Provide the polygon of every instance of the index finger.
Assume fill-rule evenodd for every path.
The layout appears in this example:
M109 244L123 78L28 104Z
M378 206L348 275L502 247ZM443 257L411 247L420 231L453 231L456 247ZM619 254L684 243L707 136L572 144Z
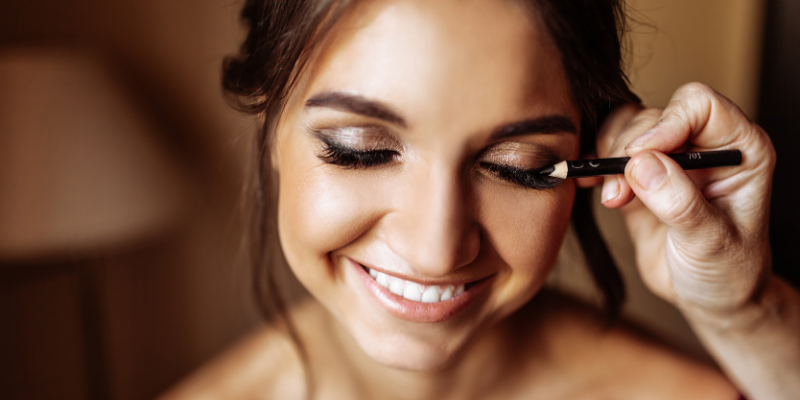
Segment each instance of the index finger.
M640 104L630 103L622 106L615 110L606 119L598 133L597 140L597 158L622 157L626 156L625 146L653 126L660 116L663 110L657 109L645 109Z
M655 150L665 153L671 153L684 146L687 142L702 149L710 149L733 148L752 140L754 134L759 134L754 126L738 107L729 100L706 85L698 83L690 83L680 87L673 96L658 122L649 130L626 146L627 155L632 156L643 150Z
M599 158L622 157L626 156L626 145L654 125L662 113L662 109L644 109L640 104L627 104L614 111L606 120L598 133L597 142L597 153ZM634 197L633 191L622 176L604 176L601 201L607 208L617 208L629 203Z

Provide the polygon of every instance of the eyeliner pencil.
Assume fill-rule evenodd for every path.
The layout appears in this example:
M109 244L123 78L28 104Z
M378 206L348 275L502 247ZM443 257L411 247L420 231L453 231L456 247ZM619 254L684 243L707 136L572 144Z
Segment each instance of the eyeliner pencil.
M626 165L630 157L620 158L592 159L568 161L563 161L541 170L539 174L562 179L606 175L623 174ZM742 154L740 150L722 150L718 151L678 153L666 155L674 160L685 170L741 165L742 159Z

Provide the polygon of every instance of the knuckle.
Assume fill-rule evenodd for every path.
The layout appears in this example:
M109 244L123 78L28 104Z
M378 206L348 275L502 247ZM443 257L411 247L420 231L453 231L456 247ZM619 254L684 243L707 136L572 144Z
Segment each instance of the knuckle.
M663 109L657 108L647 108L640 111L630 119L618 135L611 137L606 137L603 146L606 154L620 156L625 155L625 149L627 145L646 131L654 126L663 113Z
M776 158L776 153L773 142L767 133L760 126L753 124L757 133L758 142L764 147L766 148L769 158L773 160Z
M636 127L649 127L655 124L660 118L663 113L663 109L657 108L649 108L642 111L633 118L630 122L626 128L628 129Z
M672 123L680 121L689 121L693 110L703 103L699 101L703 97L691 96L675 96L669 103L667 107L669 111L658 121L659 125Z
M751 165L756 165L760 167L766 167L770 171L774 170L777 159L777 152L768 134L759 126L751 122L745 127L741 128L742 132L737 135L739 144L746 156L757 162L756 163L748 162Z
M677 91L679 93L691 96L694 95L716 97L716 91L708 85L700 82L691 82L681 86Z

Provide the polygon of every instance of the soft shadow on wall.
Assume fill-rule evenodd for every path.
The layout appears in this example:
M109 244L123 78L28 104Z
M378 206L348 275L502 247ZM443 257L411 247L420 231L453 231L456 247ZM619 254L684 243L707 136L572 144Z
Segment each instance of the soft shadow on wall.
M246 268L240 249L239 197L248 153L247 140L253 121L229 109L221 95L219 77L221 58L236 51L242 32L238 18L240 4L216 0L59 1L0 2L0 50L16 49L31 54L90 54L110 82L110 98L126 104L117 108L136 116L146 128L123 132L127 127L96 129L45 129L41 146L30 136L1 132L3 165L25 166L0 172L0 213L11 210L14 218L0 219L0 321L0 397L8 399L150 399L259 323L252 306ZM28 127L60 119L66 127L73 115L47 97L58 94L39 85L41 99ZM111 229L139 224L155 227L140 234L126 228L112 244L100 234L95 242L74 239L95 228ZM79 80L57 97L63 102L77 101L69 93L107 102L107 94L98 95ZM125 139L144 144L145 153L154 152L174 170L174 178L164 185L152 184L169 174L158 161L151 161ZM72 209L67 228L37 210L50 208L51 214ZM74 205L96 217L105 205L119 211L94 220L77 216ZM61 246L44 246L53 231L61 232ZM178 193L178 207L165 207L171 191ZM134 207L146 203L163 212L141 212ZM53 193L67 193L72 202L69 207ZM30 204L12 200L26 194ZM64 159L77 168L58 167ZM14 197L2 191L15 186Z

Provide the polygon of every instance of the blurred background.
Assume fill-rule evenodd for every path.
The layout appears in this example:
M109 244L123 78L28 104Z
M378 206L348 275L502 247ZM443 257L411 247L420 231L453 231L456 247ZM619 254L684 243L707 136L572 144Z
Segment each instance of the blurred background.
M0 2L0 396L4 399L151 399L262 323L255 312L242 240L242 194L255 121L226 107L219 84L222 57L235 52L244 34L238 18L241 0L71 0L7 0ZM677 86L690 81L706 82L735 102L770 133L779 155L773 198L772 237L776 271L797 285L800 280L790 249L800 244L796 226L800 221L800 211L794 205L799 180L784 170L800 140L792 118L800 108L800 12L800 2L789 0L632 0L630 75L636 91L648 105L664 106ZM625 272L631 299L626 309L627 317L688 352L702 358L707 357L677 312L645 291L633 266L633 250L616 212L597 209L613 253ZM591 300L594 296L573 237L569 236L550 284Z

